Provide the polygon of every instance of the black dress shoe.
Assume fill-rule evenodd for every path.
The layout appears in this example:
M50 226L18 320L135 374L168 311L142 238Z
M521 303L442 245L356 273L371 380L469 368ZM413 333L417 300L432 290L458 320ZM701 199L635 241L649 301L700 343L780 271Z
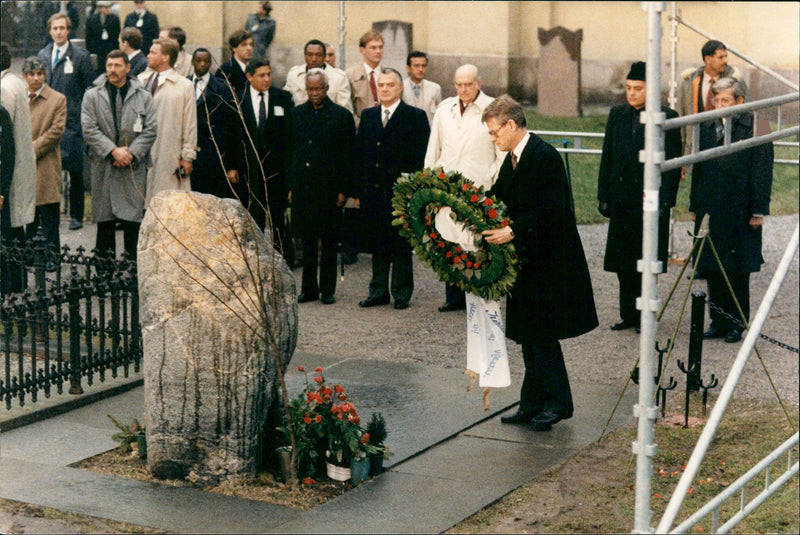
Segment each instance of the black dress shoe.
M333 295L323 295L320 299L321 303L325 305L331 304L335 303L336 299Z
M390 300L388 295L383 297L369 297L366 299L359 302L359 306L365 308L389 304Z
M302 293L298 296L298 303L303 303L307 302L316 301L318 298L318 296L314 294L310 294Z
M703 339L710 339L721 338L726 337L726 332L718 327L711 325L703 334Z
M501 417L501 423L506 424L526 424L530 423L533 418L532 414L521 410L517 410L513 415Z
M530 427L535 431L546 431L551 429L554 424L562 420L563 418L560 414L549 411L543 411L530 421Z
M635 322L628 320L622 319L615 323L610 326L610 330L618 331L636 327L638 330L639 325Z
M394 305L394 309L400 310L409 308L409 303L405 301L395 301Z
M460 310L466 310L466 303L454 303L448 302L438 308L438 312L446 312Z
M740 341L742 337L741 331L737 329L731 329L725 337L725 343L736 343Z
M74 219L70 222L69 226L69 230L78 230L82 228L83 226L82 222L76 219Z

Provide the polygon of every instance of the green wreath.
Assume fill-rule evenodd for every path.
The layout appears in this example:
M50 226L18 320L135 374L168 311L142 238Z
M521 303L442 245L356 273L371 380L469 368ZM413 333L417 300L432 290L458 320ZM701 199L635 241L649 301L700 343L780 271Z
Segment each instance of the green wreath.
M477 187L458 172L443 173L441 169L425 169L412 173L403 173L394 186L393 207L393 225L399 228L400 234L407 239L422 262L436 272L440 280L456 286L465 291L489 300L497 299L508 294L516 279L518 260L513 244L496 245L486 242L480 234L484 230L508 226L510 222L505 205L492 196L486 196L483 187ZM445 206L450 207L456 219L465 222L475 235L476 251L465 251L459 244L447 241L440 237L434 225L434 220L439 210Z

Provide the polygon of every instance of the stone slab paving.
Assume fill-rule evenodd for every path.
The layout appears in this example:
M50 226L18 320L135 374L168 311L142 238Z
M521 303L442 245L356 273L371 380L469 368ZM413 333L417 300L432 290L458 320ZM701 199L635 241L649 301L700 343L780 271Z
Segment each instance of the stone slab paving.
M312 370L322 365L327 382L344 384L363 419L373 410L383 412L389 426L389 444L396 454L387 461L388 472L309 512L196 490L106 475L68 467L72 463L115 447L110 437L115 429L107 413L126 423L143 412L142 386L58 416L0 434L0 497L78 513L177 532L202 533L292 532L297 533L393 533L442 532L598 439L618 395L609 387L586 384L573 384L577 413L572 419L557 425L550 433L535 433L522 426L501 425L498 415L514 407L519 385L491 390L491 411L484 411L480 391L466 392L467 379L459 369L433 369L411 361L394 362L328 358L319 355L297 354L287 378L291 393L300 392L305 381L296 366L300 365ZM627 409L617 412L611 428L631 420ZM634 397L628 394L620 407L630 407Z

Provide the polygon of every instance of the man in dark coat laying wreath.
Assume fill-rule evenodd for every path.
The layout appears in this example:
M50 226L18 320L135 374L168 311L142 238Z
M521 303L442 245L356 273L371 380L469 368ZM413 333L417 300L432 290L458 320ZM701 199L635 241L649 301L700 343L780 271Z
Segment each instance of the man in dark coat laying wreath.
M508 226L483 231L486 241L495 245L513 241L520 258L519 273L507 299L506 336L521 344L525 369L518 412L500 420L504 423L528 424L536 431L549 430L553 424L573 416L573 404L567 372L559 340L578 336L595 328L598 324L589 271L576 225L566 173L560 156L554 148L534 134L527 132L524 108L505 94L486 107L482 118L492 139L499 149L508 153L500 169L498 179L489 193L505 203L512 223Z

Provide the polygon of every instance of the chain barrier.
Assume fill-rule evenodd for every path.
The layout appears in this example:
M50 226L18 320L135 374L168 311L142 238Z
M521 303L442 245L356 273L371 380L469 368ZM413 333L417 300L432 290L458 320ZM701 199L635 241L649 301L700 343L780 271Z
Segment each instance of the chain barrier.
M708 299L705 299L709 306L709 307L743 330L747 328L743 322L724 311L717 305ZM759 333L759 337L774 345L795 353L800 353L800 349L792 346L761 333Z

